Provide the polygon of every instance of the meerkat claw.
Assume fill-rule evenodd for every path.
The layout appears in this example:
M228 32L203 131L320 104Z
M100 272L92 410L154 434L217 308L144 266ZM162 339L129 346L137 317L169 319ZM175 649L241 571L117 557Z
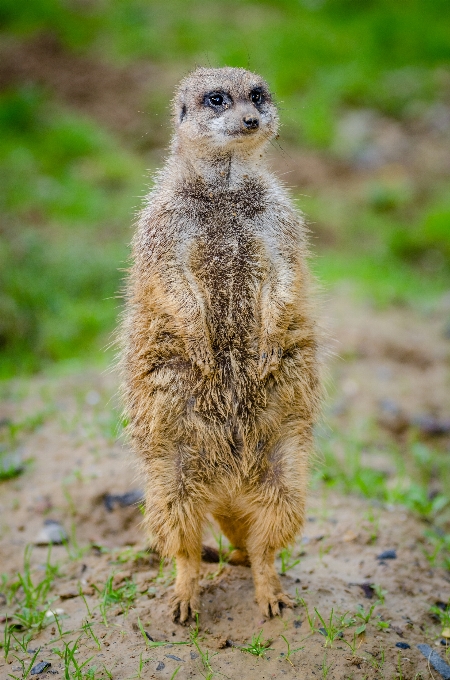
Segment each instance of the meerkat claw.
M199 609L198 604L195 598L188 600L182 600L175 596L174 596L171 603L172 607L172 620L176 623L186 626L190 619L194 620L197 613L199 613Z
M273 595L266 595L263 602L261 599L258 601L261 611L266 618L271 618L282 615L283 608L293 608L294 604L290 597L282 592L280 592Z

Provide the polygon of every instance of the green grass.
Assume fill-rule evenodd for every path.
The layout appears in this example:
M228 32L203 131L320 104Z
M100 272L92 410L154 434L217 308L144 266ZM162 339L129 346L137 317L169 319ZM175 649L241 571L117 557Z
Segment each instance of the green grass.
M259 633L253 635L251 641L245 645L240 647L241 651L246 652L254 656L259 657L264 657L269 650L272 649L270 646L272 639L265 640L262 636L263 630L261 629Z
M3 188L0 206L4 217L0 231L0 342L3 352L0 377L38 369L53 362L81 357L99 360L110 337L117 313L118 302L115 296L119 290L122 274L119 270L126 260L133 206L137 203L136 188L142 189L143 166L94 123L50 104L36 88L25 88L0 95L0 179Z
M344 433L335 430L330 437L322 438L319 432L318 443L322 455L322 459L318 466L317 474L328 486L335 486L348 493L355 493L387 503L404 505L424 519L444 524L448 519L450 507L450 496L444 486L439 493L430 495L429 488L432 481L447 479L450 471L447 453L413 439L401 449L391 442L370 442L370 435L365 438L353 432ZM374 469L362 463L362 453L371 451L375 454L381 452L388 456L395 469L393 474ZM366 423L369 434L370 425Z

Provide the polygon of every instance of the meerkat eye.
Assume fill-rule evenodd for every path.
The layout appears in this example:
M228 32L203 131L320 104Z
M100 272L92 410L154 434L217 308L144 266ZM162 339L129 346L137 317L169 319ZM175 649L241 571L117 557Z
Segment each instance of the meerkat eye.
M215 106L219 106L223 105L224 101L224 96L218 93L215 93L208 96L208 100L211 105Z
M250 96L251 101L256 105L257 105L261 104L263 100L263 96L261 91L259 89L255 89L251 91Z

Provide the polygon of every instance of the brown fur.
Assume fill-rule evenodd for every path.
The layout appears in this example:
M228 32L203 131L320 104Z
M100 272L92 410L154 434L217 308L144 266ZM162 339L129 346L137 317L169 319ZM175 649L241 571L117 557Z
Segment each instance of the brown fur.
M284 594L274 565L275 552L292 542L304 523L308 464L312 446L312 427L318 410L319 394L316 329L312 311L305 231L301 217L294 209L286 192L263 164L262 149L278 129L277 113L266 84L259 76L242 69L197 69L181 83L173 104L175 131L170 155L140 216L133 247L133 264L128 284L127 303L122 329L125 402L132 442L141 459L146 485L145 523L155 547L165 556L176 558L177 574L172 606L174 619L183 623L199 609L199 576L203 528L207 514L212 514L235 549L229 558L232 563L251 563L257 600L264 615L278 615L281 604L290 605L290 599ZM223 106L215 109L204 96L213 91L227 94ZM248 130L242 122L250 116L258 119L259 128ZM257 87L264 98L257 106L250 98Z

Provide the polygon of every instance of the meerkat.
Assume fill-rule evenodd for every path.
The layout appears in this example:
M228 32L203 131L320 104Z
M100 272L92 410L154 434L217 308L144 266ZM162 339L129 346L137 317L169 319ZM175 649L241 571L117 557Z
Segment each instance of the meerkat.
M302 216L296 211L287 192L266 167L262 152L278 131L278 113L267 84L261 77L241 68L198 68L181 81L173 102L174 133L170 153L139 216L126 295L126 305L122 327L124 396L132 444L140 459L146 488L144 524L159 554L176 559L176 578L171 605L173 620L184 624L200 610L199 580L203 529L207 516L212 515L233 547L228 561L251 566L257 603L265 617L274 616L293 602L283 590L273 562L278 550L294 541L304 522L308 466L312 449L312 430L321 397L317 352L318 341L307 261L307 235Z

